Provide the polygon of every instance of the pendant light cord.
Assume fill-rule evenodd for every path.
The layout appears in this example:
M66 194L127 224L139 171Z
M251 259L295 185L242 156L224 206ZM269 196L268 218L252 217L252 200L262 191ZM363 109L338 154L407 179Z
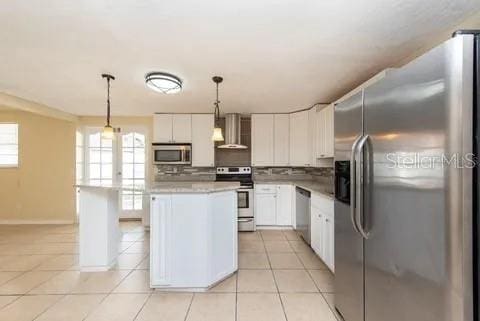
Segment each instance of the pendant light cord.
M107 77L107 126L110 126L110 79L111 78Z
M219 84L217 81L216 86L216 100L214 104L215 106L215 120L217 127L219 124L219 120L220 116L219 105L220 102L218 98Z

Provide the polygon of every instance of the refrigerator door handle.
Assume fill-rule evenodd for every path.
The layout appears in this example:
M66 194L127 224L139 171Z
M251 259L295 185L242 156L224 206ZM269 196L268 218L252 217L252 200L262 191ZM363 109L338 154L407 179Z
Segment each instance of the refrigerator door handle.
M356 217L356 179L357 175L356 170L356 151L358 143L361 140L362 136L357 137L352 145L351 151L350 166L350 211L351 221L354 228L357 233L361 233L360 232L356 224L355 215Z
M364 177L364 170L365 164L361 153L365 146L369 146L365 144L369 140L369 135L364 135L358 142L356 146L355 157L358 160L355 165L359 167L355 171L356 176L355 182L357 186L356 190L358 194L356 197L357 201L357 205L355 213L355 223L357 230L361 235L364 239L368 239L369 235L364 229L363 225L364 219L364 212L363 208L364 206L363 202L364 198L364 183L363 185ZM368 162L366 162L366 166L369 166ZM359 158L362 157L362 159Z

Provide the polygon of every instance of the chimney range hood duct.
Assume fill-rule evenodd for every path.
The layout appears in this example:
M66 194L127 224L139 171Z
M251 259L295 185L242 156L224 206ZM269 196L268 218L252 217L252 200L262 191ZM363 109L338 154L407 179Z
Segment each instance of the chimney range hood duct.
M229 149L247 149L247 146L241 144L241 116L238 114L225 114L225 144L218 146L218 148Z

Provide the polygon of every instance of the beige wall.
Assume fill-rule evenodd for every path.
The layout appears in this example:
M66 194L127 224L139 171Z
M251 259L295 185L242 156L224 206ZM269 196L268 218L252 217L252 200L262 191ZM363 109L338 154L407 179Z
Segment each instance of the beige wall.
M31 222L47 223L52 222L72 222L75 218L75 173L74 169L75 159L75 123L68 121L42 116L27 112L14 110L2 109L0 113L0 122L17 122L19 126L19 168L0 168L0 222L22 222L26 223Z

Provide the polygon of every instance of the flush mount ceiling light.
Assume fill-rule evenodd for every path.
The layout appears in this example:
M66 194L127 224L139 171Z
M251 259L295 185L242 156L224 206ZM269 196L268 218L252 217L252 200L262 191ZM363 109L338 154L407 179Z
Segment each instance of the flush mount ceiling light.
M182 88L182 80L174 75L162 72L152 72L145 75L145 80L148 87L153 90L159 92L166 94L174 94L180 92Z

